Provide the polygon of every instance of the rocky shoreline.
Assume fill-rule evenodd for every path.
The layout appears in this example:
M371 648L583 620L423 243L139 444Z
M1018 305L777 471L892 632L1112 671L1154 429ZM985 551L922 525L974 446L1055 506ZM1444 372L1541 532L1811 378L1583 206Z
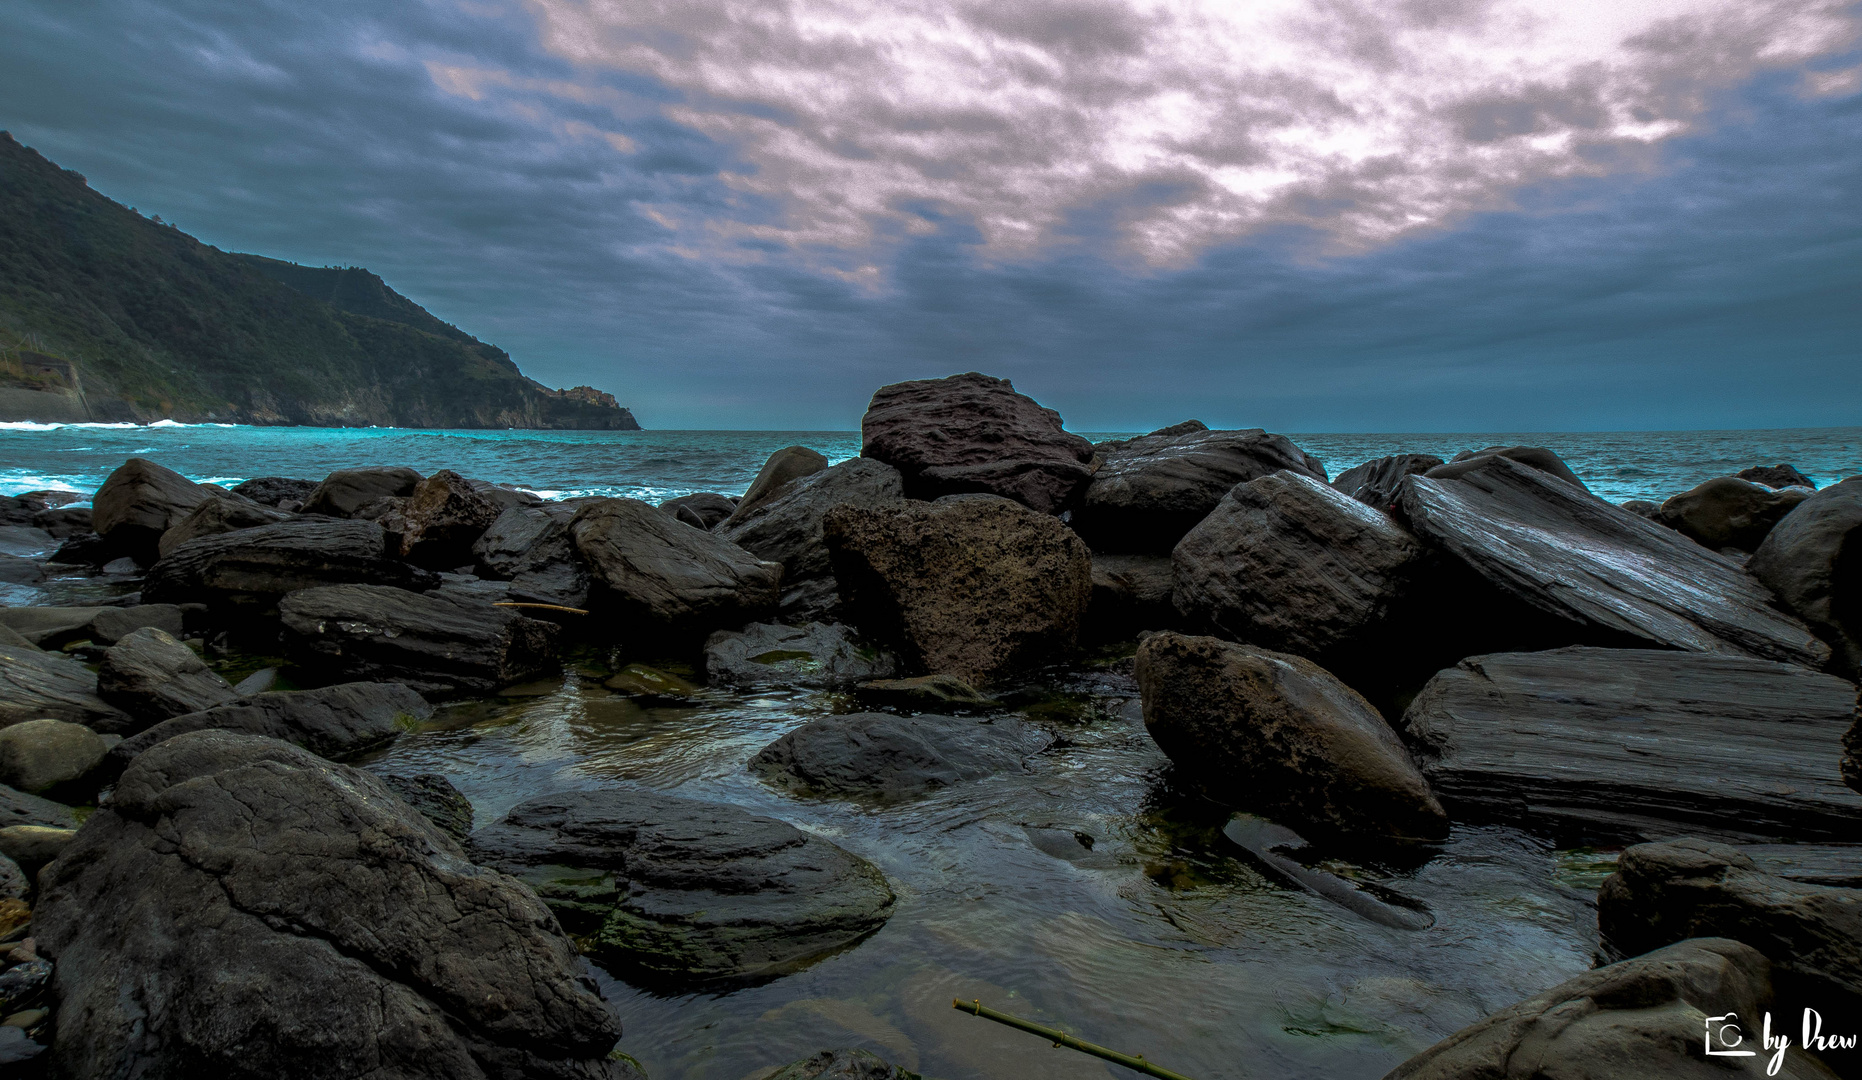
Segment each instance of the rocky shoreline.
M457 473L374 467L216 488L132 458L82 507L45 492L0 498L5 581L32 583L54 566L87 567L121 594L91 606L0 608L0 996L0 1058L51 1076L638 1076L587 963L642 986L726 988L785 977L880 930L899 898L875 862L775 817L632 784L535 796L484 822L442 775L382 773L365 762L429 720L435 704L506 693L573 664L638 702L684 701L710 687L818 687L844 694L846 707L797 725L743 763L782 798L885 806L1021 768L1067 735L1014 698L1019 682L1097 650L1135 678L1146 728L1185 785L1238 818L1228 835L1269 873L1385 926L1427 927L1427 915L1351 884L1339 859L1429 859L1453 825L1497 821L1563 840L1626 848L1598 897L1599 969L1494 1014L1399 1067L1392 1076L1477 1077L1520 1075L1716 1075L1725 1061L1700 1055L1705 1017L1814 1007L1845 1033L1862 1017L1862 735L1855 729L1862 612L1862 477L1816 490L1789 466L1760 464L1655 505L1605 503L1547 447L1480 447L1452 461L1412 454L1366 462L1336 478L1284 436L1183 423L1140 438L1092 445L1005 381L974 373L882 387L865 419L863 456L835 465L804 447L777 452L745 494L557 501ZM845 1052L793 1063L783 1077L907 1075L893 1065ZM1792 1047L1779 1076L1849 1075L1862 1058ZM588 657L689 656L692 676Z

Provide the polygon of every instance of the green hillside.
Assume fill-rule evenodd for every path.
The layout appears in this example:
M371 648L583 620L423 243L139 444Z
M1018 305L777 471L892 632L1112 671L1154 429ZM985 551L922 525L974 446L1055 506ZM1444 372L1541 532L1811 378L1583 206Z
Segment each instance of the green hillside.
M79 174L62 169L0 131L0 419L178 420L333 426L516 427L632 430L639 425L612 397L586 387L556 391L525 377L505 353L436 318L362 268L308 268L259 256L223 252L93 192ZM63 386L49 357L70 362L70 377ZM62 408L85 415L50 415Z

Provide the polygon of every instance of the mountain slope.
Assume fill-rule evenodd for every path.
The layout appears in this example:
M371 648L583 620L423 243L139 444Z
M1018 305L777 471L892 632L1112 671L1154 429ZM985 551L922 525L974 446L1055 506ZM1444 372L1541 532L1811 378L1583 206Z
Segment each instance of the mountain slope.
M315 268L218 250L89 190L83 177L53 164L0 131L0 419L72 419L68 415L12 415L54 409L58 393L86 418L360 426L638 429L631 414L608 395L583 387L558 392L525 377L505 353L437 319L365 270ZM57 386L56 359L70 362L65 386Z

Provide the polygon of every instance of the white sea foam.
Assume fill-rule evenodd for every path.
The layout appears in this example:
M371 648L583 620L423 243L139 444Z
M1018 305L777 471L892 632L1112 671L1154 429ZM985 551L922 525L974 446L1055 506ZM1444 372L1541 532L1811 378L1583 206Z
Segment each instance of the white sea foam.
M110 423L96 422L45 422L23 421L0 422L0 431L53 431L67 428L84 429L137 430L201 427L228 428L242 426L237 424L214 423L187 424L169 419L162 419L145 425L125 422Z

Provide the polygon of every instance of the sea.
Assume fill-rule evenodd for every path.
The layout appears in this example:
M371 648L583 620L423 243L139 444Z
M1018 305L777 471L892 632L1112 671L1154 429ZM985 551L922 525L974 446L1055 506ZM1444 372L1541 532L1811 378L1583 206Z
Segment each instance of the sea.
M693 430L602 431L343 429L196 424L161 421L149 425L0 422L0 495L43 489L91 493L129 456L147 457L196 480L229 486L256 476L321 477L339 468L400 464L427 473L446 467L475 479L511 484L551 499L591 495L632 497L652 501L703 491L741 495L771 451L791 445L809 446L837 463L860 453L858 431L715 431ZM1862 426L1846 428L1659 432L1288 433L1295 443L1323 461L1331 477L1372 458L1399 453L1431 453L1447 459L1464 450L1500 445L1541 445L1557 451L1596 494L1612 501L1662 500L1708 479L1755 465L1792 464L1822 486L1862 472ZM1079 432L1093 441L1129 437L1142 432Z

